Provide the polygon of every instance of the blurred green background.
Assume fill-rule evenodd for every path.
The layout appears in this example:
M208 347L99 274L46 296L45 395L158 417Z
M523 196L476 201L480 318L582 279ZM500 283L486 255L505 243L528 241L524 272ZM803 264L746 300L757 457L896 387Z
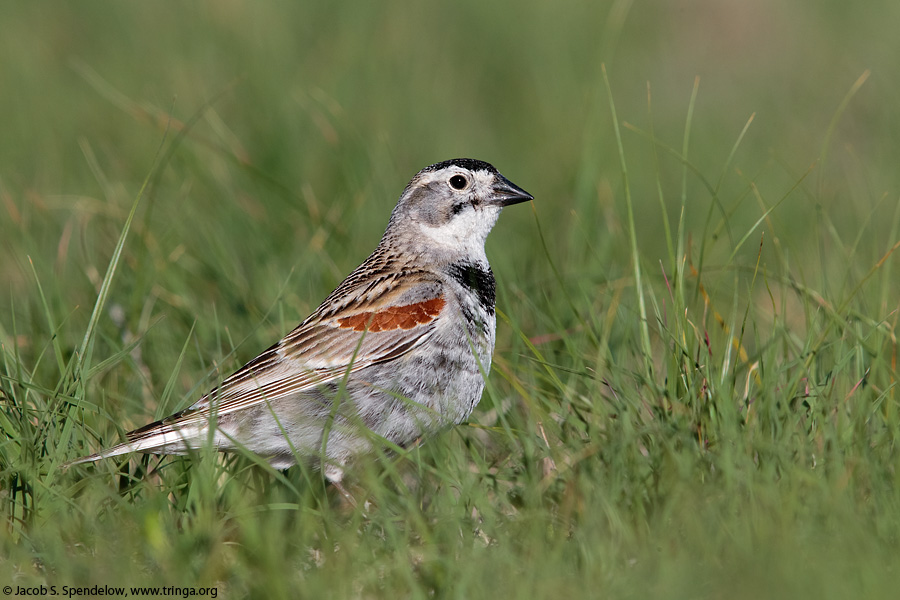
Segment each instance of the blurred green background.
M812 201L798 194L779 211L803 239L815 233L814 207L840 210L836 223L856 231L884 192L894 189L898 44L893 32L900 8L888 2L853 9L840 2L694 2L432 3L289 3L261 6L238 2L135 5L130 3L15 3L3 9L2 111L6 116L0 153L4 192L23 217L47 224L30 236L47 236L31 252L36 260L60 259L59 269L94 261L75 252L91 251L90 202L118 192L130 198L149 168L167 112L182 122L203 111L188 143L178 150L158 197L157 235L171 235L166 251L180 243L210 244L184 234L222 225L168 218L187 202L246 223L246 236L217 243L241 247L260 237L242 269L256 291L273 277L259 265L259 253L294 266L305 253L317 220L335 221L350 240L365 234L368 248L403 185L421 166L457 155L487 159L542 199L534 206L542 220L565 227L580 202L595 202L598 186L619 190L620 173L600 69L606 63L620 119L648 130L646 83L652 84L655 131L662 141L679 148L694 76L701 77L691 160L703 173L716 173L751 113L756 116L734 166L776 199L819 157L831 118L853 82L868 69L873 73L841 121L829 159L816 173L828 186ZM634 134L626 134L643 249L657 254L662 224L650 169L650 145ZM1 272L15 293L23 293L29 277L20 257L5 256ZM689 223L692 228L706 218L703 189L692 179ZM72 212L82 215L67 252L50 252ZM514 250L530 246L534 235L519 223L503 243ZM846 174L865 179L869 197L851 197L841 186ZM585 219L599 242L603 244L603 220ZM663 176L680 176L679 163L664 159ZM738 206L739 216L758 217L753 201ZM731 171L724 183L740 190L743 181ZM669 218L677 219L678 204L672 199ZM531 218L521 214L507 217L522 224Z
M473 596L491 582L513 596L610 595L624 597L889 597L897 574L898 524L896 369L897 268L886 255L898 238L897 201L900 194L900 3L758 0L491 2L91 2L6 2L0 9L0 337L3 348L7 420L15 413L34 438L7 422L2 466L7 524L2 575L24 581L124 581L135 564L149 580L225 582L225 589L273 597L296 588L323 590L337 577L338 595ZM419 502L398 510L387 491L371 514L349 517L320 493L316 513L296 498L298 521L257 524L260 532L304 531L315 537L282 541L258 565L246 556L272 542L233 541L248 525L211 526L229 505L221 496L182 523L177 499L182 480L117 493L115 476L99 471L81 484L48 479L49 456L68 459L190 402L211 380L257 354L304 317L375 246L402 187L421 167L459 155L486 160L535 196L534 204L506 211L488 243L502 311L492 388L472 420L506 432L463 431L425 448L426 462L465 474L440 503L417 487ZM93 361L116 358L95 371L79 408L77 441L55 446L63 415L12 393L51 397L84 333L113 248L142 182L152 173L98 329ZM745 393L758 378L761 421L722 424L706 363L719 365L727 406L751 406ZM322 566L309 548L327 537L344 546ZM653 353L642 342L638 298L645 290ZM631 249L622 159L633 204L635 253ZM742 333L743 358L712 313ZM679 158L691 108L689 169ZM703 271L707 298L699 290L683 258ZM832 447L842 458L823 473L821 462ZM693 356L698 369L679 370L680 353ZM215 540L245 549L220 557ZM604 64L618 117L614 120L602 70ZM90 560L122 555L120 567ZM166 130L162 167L152 168ZM637 255L646 287L635 288ZM644 408L669 407L646 421ZM262 485L264 503L281 494ZM105 534L135 519L144 525ZM559 465L558 479L539 470Z
M230 301L263 311L281 291L291 268L295 273L286 292L302 315L373 247L401 188L420 167L449 157L470 156L488 160L539 198L533 207L545 227L552 256L574 275L615 277L631 269L627 261L582 265L589 243L600 256L628 256L613 233L622 226L621 173L600 66L606 64L620 120L649 131L647 84L652 86L653 128L661 142L679 150L694 78L700 77L690 161L713 184L721 177L720 203L732 221L724 229L720 213L711 224L724 236L709 260L728 258L738 238L762 213L746 186L752 180L770 207L821 157L832 119L852 84L869 69L872 73L837 125L826 160L773 215L789 234L780 236L801 275L831 267L839 277L849 265L818 263L819 232L831 227L843 238L879 241L868 258L882 255L887 240L875 236L890 220L871 217L879 204L895 202L897 185L897 35L900 7L888 2L851 8L840 2L619 2L541 3L288 3L260 6L247 3L12 3L3 9L0 108L5 116L0 154L5 249L0 259L5 321L13 310L12 300L34 289L27 255L61 287L58 299L71 307L92 305L91 265L102 273L125 209L149 170L170 112L175 125L200 116L162 173L143 226L142 280L122 287L133 303L143 302L161 270L174 270L191 279L184 318L193 321L195 302ZM656 180L667 188L667 215L674 228L680 209L681 164L662 150L658 176L650 142L627 129L624 133L641 248L651 266L666 254ZM546 282L534 281L535 265L523 260L537 245L527 208L505 215L503 240L489 240L500 277L528 289ZM686 231L702 237L711 199L700 180L687 179ZM722 173L726 156L750 116L756 115L730 167ZM79 309L67 323L81 330L89 313ZM743 257L752 261L757 244L750 243Z

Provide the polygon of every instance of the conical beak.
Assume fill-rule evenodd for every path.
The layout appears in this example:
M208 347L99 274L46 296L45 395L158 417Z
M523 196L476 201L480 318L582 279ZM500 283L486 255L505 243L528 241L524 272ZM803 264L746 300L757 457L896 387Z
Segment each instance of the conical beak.
M498 181L493 185L491 199L491 203L503 207L527 201L534 200L533 196L498 173Z

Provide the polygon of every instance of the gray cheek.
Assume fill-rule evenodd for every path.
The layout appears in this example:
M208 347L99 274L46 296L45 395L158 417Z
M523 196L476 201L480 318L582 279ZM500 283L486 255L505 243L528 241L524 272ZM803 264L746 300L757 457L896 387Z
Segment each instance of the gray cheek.
M423 206L420 210L419 215L422 222L430 226L435 227L445 224L449 220L446 211L441 211L438 207L432 206Z
M439 189L433 184L424 189L417 191L412 199L415 212L418 221L429 226L436 227L443 225L450 221L452 216L450 210L450 200L446 195L443 189Z

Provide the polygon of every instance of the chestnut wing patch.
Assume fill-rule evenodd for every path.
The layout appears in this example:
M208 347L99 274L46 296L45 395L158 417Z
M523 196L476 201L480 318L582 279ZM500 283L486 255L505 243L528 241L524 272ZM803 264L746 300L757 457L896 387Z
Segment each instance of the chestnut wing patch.
M372 312L363 312L347 317L336 319L339 327L356 331L381 332L400 329L407 330L433 321L438 315L446 304L445 300L440 297L417 303L403 306L394 306Z

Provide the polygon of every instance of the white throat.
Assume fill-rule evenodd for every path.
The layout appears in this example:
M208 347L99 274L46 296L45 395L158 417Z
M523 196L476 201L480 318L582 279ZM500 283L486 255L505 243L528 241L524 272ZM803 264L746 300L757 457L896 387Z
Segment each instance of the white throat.
M487 236L496 222L499 215L499 209L491 207L478 210L469 210L453 219L448 223L438 227L431 227L423 224L420 229L421 233L431 241L434 246L443 248L449 254L465 256L473 261L488 263L484 247Z

